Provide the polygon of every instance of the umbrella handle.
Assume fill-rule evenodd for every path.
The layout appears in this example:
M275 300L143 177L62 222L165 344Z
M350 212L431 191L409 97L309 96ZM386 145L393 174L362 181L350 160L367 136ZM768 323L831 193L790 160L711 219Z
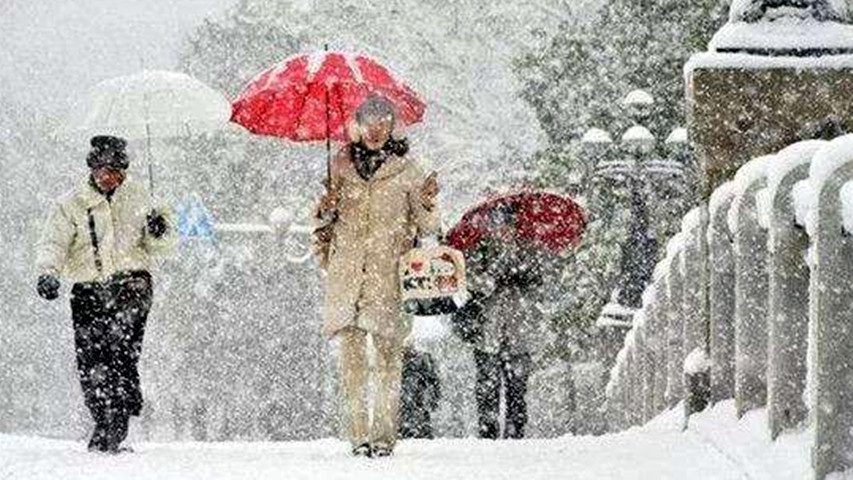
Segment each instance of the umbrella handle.
M146 124L147 150L149 185L149 192L152 202L154 199L154 183L153 162L151 150L151 139L150 124Z
M326 138L327 160L326 170L327 184L331 189L331 163L332 161L331 144L330 118L329 93L328 85L325 89L325 102L326 124ZM324 46L324 52L328 53L329 49L328 42Z
M154 199L154 189L153 168L153 164L149 157L148 167L149 181L149 192L152 199Z

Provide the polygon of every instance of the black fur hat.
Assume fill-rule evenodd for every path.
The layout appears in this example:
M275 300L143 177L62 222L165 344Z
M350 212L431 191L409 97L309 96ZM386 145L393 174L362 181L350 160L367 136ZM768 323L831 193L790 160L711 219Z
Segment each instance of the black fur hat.
M122 170L129 168L129 160L126 151L127 142L123 138L107 135L99 135L91 138L90 143L92 148L87 157L87 163L91 170L103 167L109 167Z

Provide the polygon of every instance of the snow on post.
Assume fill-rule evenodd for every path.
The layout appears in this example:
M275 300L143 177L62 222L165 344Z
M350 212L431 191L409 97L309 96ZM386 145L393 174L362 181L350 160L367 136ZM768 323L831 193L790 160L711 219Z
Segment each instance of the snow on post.
M853 234L853 182L846 182L840 191L840 197L843 225L846 233Z
M684 243L684 238L681 233L672 238L667 247L667 256L671 258L667 274L668 298L669 302L667 320L667 375L666 402L668 407L674 407L683 397L683 379L681 369L681 364L683 360L683 305L682 301L683 291L683 277L680 266Z
M637 401L633 406L636 411L642 425L653 418L654 378L655 374L653 358L654 354L651 347L653 333L649 331L647 319L646 306L638 310L634 317L636 348L636 360L638 372L638 394Z
M705 274L705 261L706 251L705 230L707 222L707 215L704 205L693 209L683 218L681 231L684 236L684 245L680 268L684 277L683 306L683 312L685 320L683 341L685 352L691 351L695 348L704 347L705 337L705 305L704 288L706 283Z
M691 210L682 220L682 231L685 239L681 265L683 277L683 295L682 299L684 323L683 330L683 352L691 352L696 349L707 350L708 313L706 292L707 284L707 259L708 251L706 237L708 219L706 207L702 205ZM703 372L702 375L689 376L686 380L684 392L685 410L686 417L703 409L708 405L710 390L710 372Z
M709 225L707 233L707 240L709 252L708 289L709 299L710 347L712 365L711 374L711 402L715 403L734 396L734 307L734 264L732 234L728 227L726 217L735 193L734 182L727 182L716 189L710 197L709 206Z
M672 130L665 141L666 144L688 143L688 135L687 128L679 127Z
M648 285L642 296L641 323L641 330L646 353L646 390L644 418L648 421L665 409L664 395L665 391L665 363L666 355L665 344L666 328L665 317L662 313L660 277L658 277Z
M624 405L627 422L629 426L638 426L642 424L642 410L641 406L642 390L641 375L638 360L637 328L632 328L626 336L625 348L626 348L625 360L626 376L625 381L626 391L628 395Z
M793 138L818 138L838 125L849 125L853 117L853 112L843 106L853 102L853 85L849 81L853 65L853 25L849 25L846 7L841 0L749 0L734 2L730 20L713 38L708 51L692 56L683 69L688 92L688 126L708 180L706 194L729 179L737 168L756 156L784 149Z
M643 144L654 143L656 137L645 127L636 125L631 127L625 132L621 138L622 142L637 144Z
M757 157L744 165L737 173L734 181L735 195L728 213L728 225L734 239L735 295L735 399L737 414L741 416L748 411L765 406L766 401L767 335L768 282L767 277L767 232L759 226L756 220L757 214L756 193L766 186L766 172L768 163L776 161L773 155Z
M811 235L811 230L808 224L808 220L815 205L816 201L816 196L813 192L809 180L805 179L794 184L791 192L794 211L794 218L796 225L805 229Z
M808 327L809 283L809 269L804 258L809 247L809 238L805 231L795 224L795 212L792 191L795 184L807 178L810 164L817 151L828 143L820 140L809 140L796 143L780 151L771 165L767 169L767 186L762 192L766 194L762 215L769 230L769 250L771 254L768 265L769 291L768 338L768 424L773 440L783 431L795 428L806 418L807 409L802 397L805 388Z
M653 347L655 354L655 371L656 371L653 403L655 412L663 412L666 408L666 396L667 339L668 318L667 314L668 302L668 288L664 269L661 269L660 275L656 275L653 285L652 294L649 299L649 316L655 332L655 339Z
M853 395L853 361L850 354L853 349L853 330L849 327L853 319L853 269L850 264L853 259L853 241L842 229L843 214L839 196L844 185L853 179L853 134L834 139L816 153L810 167L809 181L818 199L813 215L814 266L811 271L810 286L808 369L807 393L815 427L814 432L813 464L816 478L824 478L827 474L853 468L853 459L848 455L853 449L853 404L850 400Z
M706 372L711 368L711 361L704 349L696 347L685 359L683 366L684 373L688 375L694 375Z
M597 128L591 128L586 131L581 140L581 143L588 144L612 144L613 142L611 135L607 132L601 129Z
M652 95L646 91L641 89L630 91L622 101L623 106L629 106L642 105L649 106L654 104L654 99Z
M716 33L709 45L710 49L720 52L730 51L782 55L801 55L806 52L826 53L853 52L853 26L847 24L847 5L841 0L824 0L773 2L766 0L735 0L731 5L729 23Z
M611 370L609 380L606 389L609 393L607 403L608 413L607 411L609 429L614 432L626 429L629 425L628 414L627 414L630 401L628 362L628 350L627 343L623 343L623 346L617 354L615 362Z

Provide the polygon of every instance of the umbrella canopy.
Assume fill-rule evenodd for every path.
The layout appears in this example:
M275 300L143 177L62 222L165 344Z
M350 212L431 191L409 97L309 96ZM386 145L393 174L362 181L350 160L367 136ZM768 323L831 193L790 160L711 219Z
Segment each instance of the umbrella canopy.
M231 111L230 104L222 94L199 81L183 73L164 71L143 71L136 74L109 79L98 84L91 93L85 106L83 120L71 127L75 130L82 130L91 134L109 134L132 140L173 137L200 133L221 128L228 124Z
M448 244L462 251L468 251L478 248L485 240L494 240L505 243L512 243L546 252L560 252L571 246L576 246L579 242L586 225L586 219L580 206L570 198L544 192L525 191L498 197L488 200L468 211L457 224L447 233Z
M245 89L233 104L232 120L256 134L280 137L300 142L330 140L347 141L346 125L352 118L355 111L369 94L376 93L385 97L395 106L398 124L409 125L420 122L425 111L425 104L410 87L393 75L390 70L366 55L341 52L319 52L293 56L258 75Z

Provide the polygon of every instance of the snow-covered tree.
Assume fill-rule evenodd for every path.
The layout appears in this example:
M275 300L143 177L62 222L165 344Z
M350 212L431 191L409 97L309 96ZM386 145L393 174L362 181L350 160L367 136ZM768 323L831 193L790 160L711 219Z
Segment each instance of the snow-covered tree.
M684 90L682 78L682 66L692 53L704 50L713 33L724 23L727 2L720 0L705 0L690 2L671 0L610 0L603 3L592 19L576 18L565 21L553 35L545 48L529 51L516 60L516 70L524 83L522 97L534 108L551 144L561 145L577 141L588 128L614 126L620 131L628 126L620 113L620 101L628 92L637 88L647 89L655 98L665 100L657 102L649 127L656 135L665 135L673 128L682 124Z
M586 197L590 223L581 247L567 268L565 310L557 318L565 335L579 325L583 331L592 324L614 289L623 244L627 241L630 218L630 194L605 183L595 183L573 177L590 170L588 155L579 139L590 128L603 128L618 138L634 121L620 103L627 93L637 88L647 89L657 101L647 116L647 125L658 138L663 138L674 128L684 124L682 67L689 55L705 48L708 41L725 18L726 2L715 0L688 2L669 0L610 0L603 3L591 18L575 17L566 21L554 32L545 48L529 51L515 60L516 71L524 83L522 98L532 106L549 141L547 148L539 153L540 185ZM666 159L669 154L661 144L653 156ZM655 234L668 235L672 228L656 228ZM670 202L650 194L649 202ZM683 207L667 205L666 212ZM652 211L662 210L656 204Z

